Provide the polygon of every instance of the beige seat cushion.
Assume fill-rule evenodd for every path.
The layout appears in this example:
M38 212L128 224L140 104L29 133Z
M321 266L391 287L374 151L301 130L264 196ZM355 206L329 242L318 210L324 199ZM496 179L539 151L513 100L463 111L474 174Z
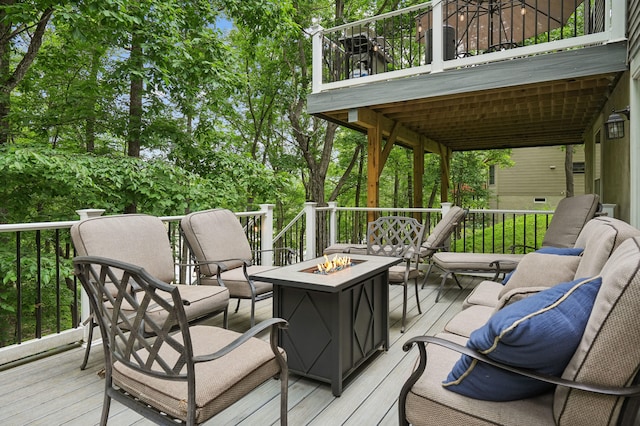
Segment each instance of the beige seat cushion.
M488 321L495 311L495 308L481 305L473 305L457 314L445 325L444 330L449 333L464 337L469 338L472 332L481 327Z
M187 319L189 322L207 315L214 312L220 312L227 308L229 301L229 291L221 287L211 287L184 285L177 285L181 298L185 302L183 306ZM158 305L150 304L146 311L147 315L154 321L158 323L163 323L167 315L167 311ZM137 311L125 300L123 302L121 312L129 318L133 319L136 315ZM145 332L152 333L151 327L145 325ZM122 327L126 328L122 323Z
M479 283L471 292L463 302L463 309L466 309L471 306L478 305L493 307L497 306L499 299L498 295L504 287L503 283L487 280L486 280Z
M455 393L445 389L442 384L455 363L460 357L459 353L430 343L427 347L427 364L425 372L412 388L407 396L406 407L406 415L410 423L417 426L424 425L442 426L449 425L554 425L551 406L552 394L550 393L537 397L507 403L478 400ZM446 333L436 335L465 346L467 339Z
M398 265L389 267L389 283L404 283L404 276L406 269L406 265ZM416 268L412 267L409 272L408 280L415 279L419 277L419 272Z
M490 264L495 261L500 261L501 272L509 272L515 268L524 255L520 254L467 253L451 252L438 252L433 255L432 260L437 266L445 270L460 271L495 272L495 267Z
M356 254L367 254L367 245L365 244L335 243L323 250L323 255L329 255L345 253Z
M260 384L279 373L279 368L269 343L256 338L252 338L232 352L216 360L197 364L195 368L196 386L196 422L201 423L227 407ZM172 381L147 376L116 362L114 366L113 377L115 383L132 394L172 415L186 419L187 386L186 382ZM241 335L235 332L216 327L196 326L190 328L194 355L203 355L212 353L228 344ZM177 357L177 353L164 344L161 351L174 361ZM145 349L138 351L144 357Z
M224 285L229 289L230 297L237 298L251 298L251 293L249 285L243 272L243 268L237 268L223 272L221 275ZM273 287L271 283L257 281L253 281L256 291L256 295L264 294L272 291ZM253 265L247 268L248 275L257 274L275 268L272 266ZM214 277L200 277L200 283L204 285L218 285L217 277L213 276Z

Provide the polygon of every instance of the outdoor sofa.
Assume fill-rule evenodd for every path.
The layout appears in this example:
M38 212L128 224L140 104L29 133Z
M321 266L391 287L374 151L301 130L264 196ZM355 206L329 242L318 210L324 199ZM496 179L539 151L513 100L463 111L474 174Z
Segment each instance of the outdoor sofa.
M419 363L403 386L399 400L400 424L432 425L451 424L543 424L634 424L640 390L636 378L640 365L640 230L614 218L600 217L591 220L579 235L575 245L585 245L582 253L547 254L533 253L525 255L510 279L496 303L497 292L487 305L470 303L446 325L444 331L435 336L419 336L409 340L403 348L407 351L416 344L419 350Z

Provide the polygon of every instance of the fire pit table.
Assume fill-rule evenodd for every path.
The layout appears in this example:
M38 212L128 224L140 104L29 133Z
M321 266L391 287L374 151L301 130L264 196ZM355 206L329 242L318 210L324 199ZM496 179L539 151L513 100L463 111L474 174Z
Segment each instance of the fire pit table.
M388 314L389 308L388 269L402 260L398 258L360 255L350 255L352 265L340 270L324 274L318 273L318 265L327 259L319 258L282 267L252 275L253 280L273 283L273 316L289 320L289 329L279 331L279 344L286 350L289 370L296 374L330 383L335 396L341 396L344 379L378 351L387 349L389 344Z

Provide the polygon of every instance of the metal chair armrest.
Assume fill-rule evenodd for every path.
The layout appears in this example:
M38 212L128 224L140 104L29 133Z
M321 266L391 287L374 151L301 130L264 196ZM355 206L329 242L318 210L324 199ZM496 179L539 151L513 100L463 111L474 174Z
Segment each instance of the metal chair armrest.
M281 318L272 318L265 320L251 328L227 345L214 353L194 357L194 362L205 362L217 359L229 353L260 333L264 330L270 328L275 328L276 326L281 329L284 329L288 327L288 322ZM272 349L274 346L272 343Z
M556 385L600 394L624 397L635 397L640 396L640 385L625 387L604 386L573 381L545 374L538 373L531 370L511 366L494 360L469 348L450 341L445 339L431 336L417 336L406 342L403 346L405 352L410 350L414 344L417 344L420 352L420 361L418 367L408 380L409 383L413 378L413 385L425 370L426 364L426 343L436 344L454 351L471 357L479 361L510 372L537 380Z

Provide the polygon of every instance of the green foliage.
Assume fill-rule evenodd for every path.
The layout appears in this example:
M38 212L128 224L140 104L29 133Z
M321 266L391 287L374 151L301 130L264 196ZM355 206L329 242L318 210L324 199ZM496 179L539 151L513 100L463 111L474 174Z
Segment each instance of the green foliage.
M245 210L247 197L258 203L274 202L280 195L273 190L274 186L286 186L288 175L282 174L277 177L263 166L243 155L224 151L213 151L204 146L188 155L182 153L177 166L160 159L140 159L117 155L70 154L46 149L6 147L0 150L0 197L5 200L4 207L0 212L2 223L41 221L72 220L77 218L76 210L86 208L104 208L109 214L122 213L127 205L135 201L141 212L162 216L183 214L187 211L215 207L226 207L237 210Z
M467 226L465 235L455 235L455 245L451 251L464 252L511 253L511 246L516 246L516 253L524 253L524 246L537 248L541 243L552 215L521 215L503 218L497 217L493 223L491 218L487 218L484 224L480 218L476 222L469 216L466 221Z

